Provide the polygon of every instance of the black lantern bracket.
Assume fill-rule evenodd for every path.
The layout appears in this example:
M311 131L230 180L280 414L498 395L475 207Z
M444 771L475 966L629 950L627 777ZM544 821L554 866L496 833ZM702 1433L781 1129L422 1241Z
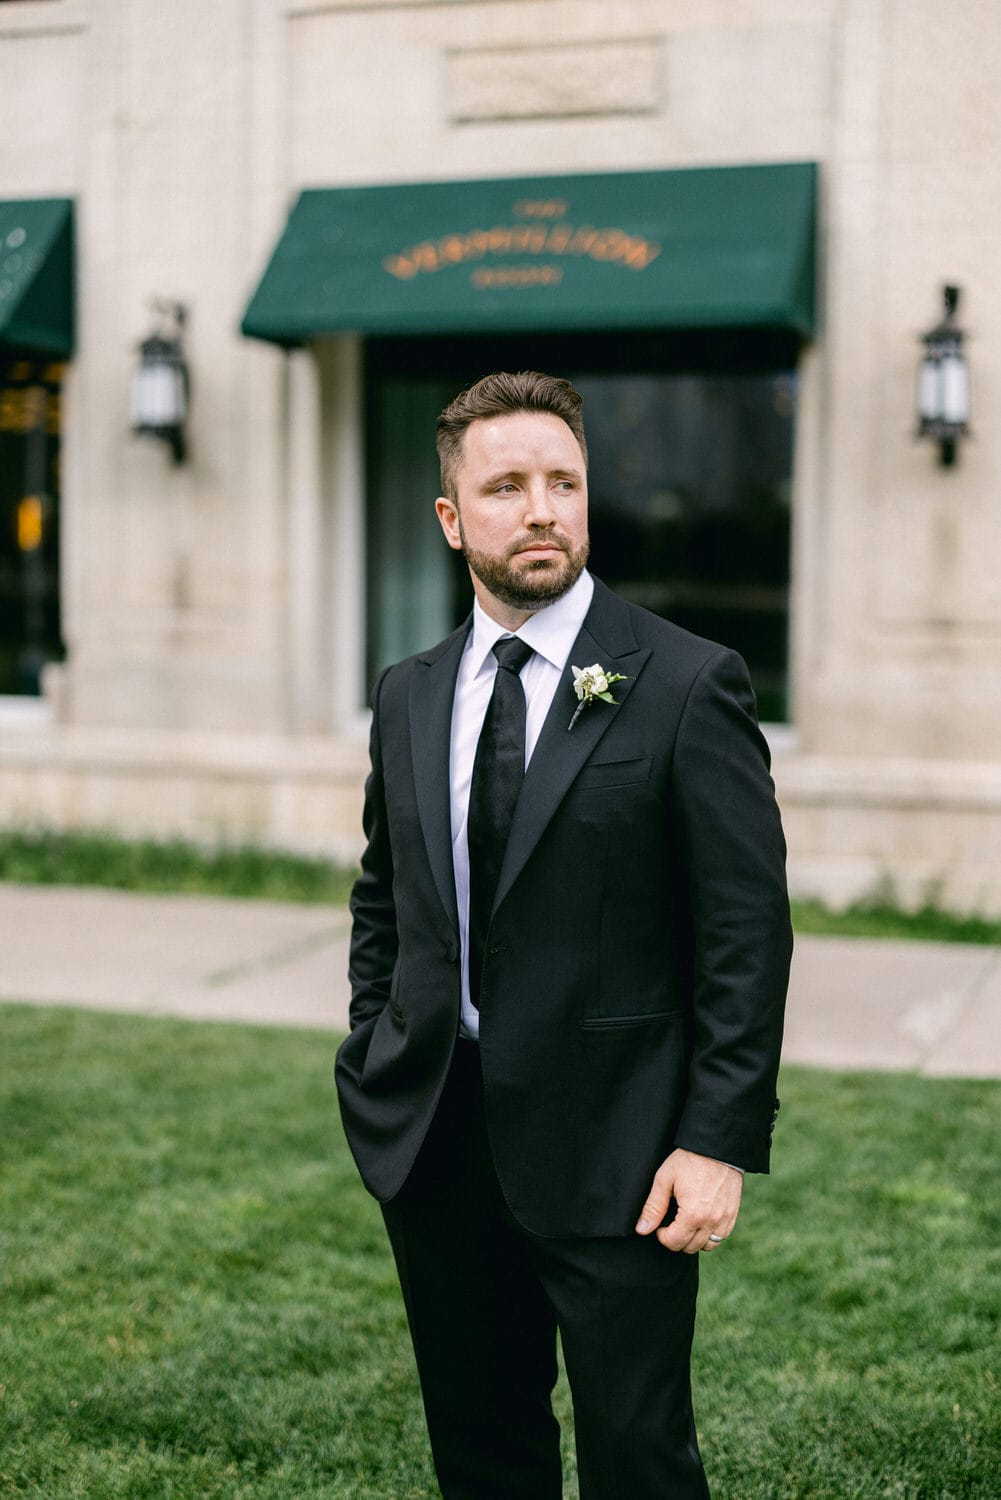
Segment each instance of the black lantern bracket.
M943 289L944 314L941 321L922 337L924 348L919 374L917 403L918 413L918 436L931 438L939 444L940 462L943 467L950 467L956 464L958 439L969 434L970 404L970 375L964 349L964 334L956 318L961 289L954 285L945 285Z

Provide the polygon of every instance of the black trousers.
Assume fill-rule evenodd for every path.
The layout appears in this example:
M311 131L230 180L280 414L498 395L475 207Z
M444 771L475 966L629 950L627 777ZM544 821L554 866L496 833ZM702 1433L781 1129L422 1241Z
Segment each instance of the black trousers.
M559 1240L533 1235L517 1224L502 1199L490 1154L485 1124L478 1046L460 1040L438 1112L413 1170L400 1194L382 1207L403 1291L416 1357L436 1472L444 1500L563 1500L558 1430L549 1399L557 1378L556 1332L559 1328L573 1403L580 1500L709 1500L691 1412L689 1371L698 1277L698 1257L668 1252L653 1238Z

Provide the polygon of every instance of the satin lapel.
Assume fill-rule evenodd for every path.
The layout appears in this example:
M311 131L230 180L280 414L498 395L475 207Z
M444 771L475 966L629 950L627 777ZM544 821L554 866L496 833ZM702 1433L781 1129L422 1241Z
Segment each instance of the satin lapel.
M651 652L637 645L625 607L596 580L595 602L575 643L523 781L500 876L495 904L495 910L517 878L571 784L623 706ZM577 706L570 665L585 666L597 661L611 673L620 672L628 679L612 686L615 705L597 701L584 709L570 733L567 728Z
M468 632L468 622L438 647L415 663L410 685L409 706L413 772L421 826L433 877L444 909L458 938L458 921L452 855L449 766L452 709L457 672Z

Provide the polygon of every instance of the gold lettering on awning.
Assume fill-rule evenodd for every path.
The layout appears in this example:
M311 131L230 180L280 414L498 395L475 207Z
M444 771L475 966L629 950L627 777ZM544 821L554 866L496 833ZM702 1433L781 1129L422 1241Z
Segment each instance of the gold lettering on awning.
M563 270L562 266L546 265L525 265L519 266L478 267L470 273L470 283L477 288L502 287L546 286L558 285L563 279Z
M397 280L408 280L489 256L518 256L585 257L600 263L617 265L634 272L644 271L662 252L659 243L616 227L597 228L591 225L574 225L561 218L559 222L548 222L556 209L564 214L569 206L562 200L541 201L520 200L514 206L515 216L523 216L531 222L511 225L496 224L490 228L447 233L383 258L383 268ZM470 279L477 286L501 284L473 274ZM505 285L556 284L552 281L507 281Z

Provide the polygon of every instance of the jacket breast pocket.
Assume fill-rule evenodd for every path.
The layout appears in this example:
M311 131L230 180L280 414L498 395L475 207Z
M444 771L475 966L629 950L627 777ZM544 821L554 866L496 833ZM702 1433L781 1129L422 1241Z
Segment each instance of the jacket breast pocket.
M615 787L639 784L649 780L653 759L652 755L632 759L589 763L580 770L573 784L575 789L608 790Z

